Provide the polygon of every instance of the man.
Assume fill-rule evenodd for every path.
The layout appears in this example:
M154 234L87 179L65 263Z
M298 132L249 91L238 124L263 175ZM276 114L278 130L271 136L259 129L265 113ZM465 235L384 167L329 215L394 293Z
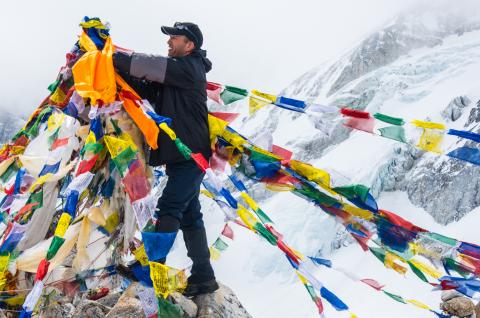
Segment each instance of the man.
M173 119L172 128L176 133L177 137L195 153L201 153L208 160L211 155L206 100L206 73L211 70L211 63L206 57L206 51L202 50L203 36L197 24L176 22L173 27L162 26L161 31L168 36L168 57L137 53L129 54L118 52L114 53L114 67L129 81L142 97L148 99L158 114ZM167 233L182 231L188 253L193 263L185 294L190 297L215 291L218 287L210 261L210 255L199 200L200 187L204 174L192 160L186 160L168 136L161 132L158 139L158 149L150 152L149 164L153 166L166 165L168 180L162 195L158 202L157 211L158 222L156 226L156 232ZM164 258L156 261L166 262Z

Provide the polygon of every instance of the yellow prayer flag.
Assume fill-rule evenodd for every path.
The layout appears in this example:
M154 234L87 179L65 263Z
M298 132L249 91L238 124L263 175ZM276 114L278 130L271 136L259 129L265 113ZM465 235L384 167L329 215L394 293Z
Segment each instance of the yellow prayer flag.
M428 129L433 129L444 130L446 129L445 125L441 123L428 122L426 121L414 120L410 123L413 125L421 128Z
M126 141L122 139L111 136L105 135L103 138L104 140L108 150L112 158L114 158L118 156L118 155L129 147L135 147L132 142Z
M241 196L248 205L253 211L257 211L259 208L258 204L246 193L245 192L241 192Z
M369 220L373 218L373 213L370 211L363 209L357 207L346 203L345 202L342 206L342 210L343 210L354 216L367 220Z
M104 227L104 228L107 232L111 233L115 230L119 223L119 215L117 211L114 211L113 213L108 216L106 220L106 224Z
M276 184L265 184L265 188L271 191L278 192L284 192L291 191L296 188L292 185Z
M222 136L223 132L229 123L225 121L212 115L208 114L209 131L210 135L210 142L214 142L217 136Z
M18 306L23 304L25 300L25 296L23 295L18 295L20 296L10 297L12 298L3 299L2 301L11 306Z
M97 51L97 48L95 44L88 36L85 32L82 32L82 33L79 38L79 41L80 47L84 49L88 52L93 51Z
M165 298L172 292L182 292L185 288L187 283L185 273L183 270L181 271L162 264L157 262L149 262L150 268L150 276L152 280L155 292L157 296L161 296Z
M270 101L268 102L275 103L278 96L270 94L261 92L255 89L251 91L251 93L264 99Z
M64 92L60 87L57 87L53 93L49 97L52 102L58 104L64 103L66 98L66 94Z
M239 204L237 209L237 213L246 226L253 231L256 231L254 230L254 226L257 222L258 224L258 219L250 212L243 206Z
M91 221L100 226L105 226L106 224L106 220L102 211L99 207L94 207L92 208L91 208L88 214L88 217Z
M201 189L200 192L201 193L206 196L212 199L214 198L214 195L212 193L205 189Z
M211 260L216 261L221 257L221 254L219 250L218 250L214 247L210 247L209 249L210 253L210 256Z
M309 283L307 279L301 274L296 269L295 271L301 282L305 285Z
M57 224L54 234L56 236L63 238L69 226L71 219L71 217L69 213L63 212Z
M175 132L164 122L163 122L159 124L160 129L164 131L170 138L171 140L175 140L177 138Z
M227 130L224 130L221 136L224 139L228 142L234 147L240 150L240 152L243 152L244 148L244 146L247 142L247 140L237 134Z
M141 246L132 252L133 253L136 260L143 266L147 266L149 262L148 259L143 243Z
M47 123L48 131L51 132L55 131L55 130L61 126L63 122L65 117L64 113L58 112L53 112L49 117Z
M417 307L421 308L422 309L428 310L432 310L429 306L421 302L416 300L411 299L409 300L405 300L409 303L416 306Z
M443 152L440 147L444 136L443 131L441 131L430 129L424 129L421 136L417 146L418 147L424 150L441 154Z
M29 190L31 192L32 192L37 188L35 187L40 186L42 185L50 179L53 175L52 173L48 173L38 178L31 186Z
M2 274L7 270L10 257L10 254L6 254L4 255L0 255L0 274Z
M414 259L410 259L409 261L416 267L421 271L429 276L437 279L441 277L442 277L442 273L431 266L429 265Z
M385 267L392 269L401 274L404 275L406 274L407 270L406 268L394 262L397 260L402 261L403 261L402 258L401 258L395 254L391 253L392 252L387 251L385 255L385 259L384 263Z
M254 97L255 96L250 96L249 99L249 114L252 115L257 111L267 105L271 104L270 101L269 101Z
M309 180L327 187L330 188L330 177L329 173L323 170L313 167L313 166L303 162L295 160L290 160L290 167L295 171L304 176Z
M88 135L85 141L86 144L92 143L96 143L96 137L94 133L92 132L94 131L89 131Z
M87 245L89 240L90 234L90 222L88 217L84 216L81 225L78 237L77 244L76 242L77 253L73 262L72 266L79 271L85 270L88 265L89 261L89 257L87 251Z

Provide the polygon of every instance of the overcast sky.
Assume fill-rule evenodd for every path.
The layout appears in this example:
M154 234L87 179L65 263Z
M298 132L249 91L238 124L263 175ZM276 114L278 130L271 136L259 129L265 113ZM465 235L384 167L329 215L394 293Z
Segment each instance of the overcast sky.
M16 112L29 113L48 94L47 87L54 80L60 66L64 64L65 53L72 47L80 30L78 24L84 15L97 16L110 23L112 39L115 44L141 52L165 54L167 37L160 32L160 25L171 25L176 21L192 21L200 26L204 35L204 47L213 63L213 69L208 75L208 80L249 89L257 89L273 93L278 92L303 73L328 59L340 55L367 35L387 22L400 11L411 5L416 0L270 0L266 1L252 0L233 1L229 0L191 0L177 1L145 0L127 1L85 0L79 1L51 0L3 1L0 16L1 43L0 60L0 107Z

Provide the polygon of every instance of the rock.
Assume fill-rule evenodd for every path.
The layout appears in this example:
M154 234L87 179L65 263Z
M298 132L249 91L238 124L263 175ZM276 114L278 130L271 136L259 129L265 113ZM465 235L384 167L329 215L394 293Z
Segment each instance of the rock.
M75 308L72 303L65 303L63 304L59 302L52 304L48 306L40 313L40 317L43 318L71 318L74 314L76 309ZM1 315L0 318L2 317Z
M197 315L198 309L196 304L191 300L183 296L182 294L178 293L174 293L170 295L173 301L172 302L177 305L181 307L184 312L184 318L193 318L197 317Z
M123 295L111 310L105 317L108 318L119 317L130 318L134 318L145 317L141 302L140 300L136 298Z
M471 104L471 100L466 96L457 96L459 97L454 98L442 112L442 116L446 119L450 121L455 121L462 115L463 109L464 108Z
M121 293L117 292L118 293L113 293L109 294L104 297L97 300L97 302L108 307L114 307L116 303L117 303L121 296Z
M73 313L72 318L96 318L105 317L106 315L110 310L110 308L99 303L95 301L87 300L81 300L76 308L75 312Z
M447 291L442 291L441 298L443 302L445 302L454 298L460 297L464 297L462 296L464 295L455 290L445 290Z
M473 302L469 299L465 297L457 297L442 303L440 307L444 311L449 314L453 316L462 318L471 316L475 311L475 306Z
M220 287L215 293L201 295L194 298L193 299L198 308L197 317L222 318L251 318L251 316L245 309L232 291L227 287L219 283Z
M108 313L105 318L123 317L124 318L141 318L145 317L141 301L135 297L137 292L138 288L141 288L141 284L134 283L129 286L125 291L123 295L118 299L118 301Z
M476 317L480 318L480 301L475 307L475 311Z

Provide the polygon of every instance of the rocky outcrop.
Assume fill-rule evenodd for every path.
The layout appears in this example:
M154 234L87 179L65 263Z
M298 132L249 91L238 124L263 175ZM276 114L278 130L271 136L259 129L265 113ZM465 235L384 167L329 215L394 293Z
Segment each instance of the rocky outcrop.
M471 100L466 96L458 96L449 103L442 113L442 116L448 121L456 121L462 115L464 108L470 105L471 104Z
M193 300L197 306L198 310L197 317L224 318L251 318L250 314L245 309L232 291L232 290L225 286L220 284L219 290L211 294L207 294L195 297Z
M446 313L454 317L464 318L468 317L469 318L475 318L475 304L468 298L464 297L460 294L454 291L447 291L442 294L442 299L443 303L439 307Z
M133 283L122 293L112 293L104 297L97 300L81 299L77 297L75 300L67 297L58 297L47 305L42 307L39 317L46 318L112 318L116 317L127 318L141 318L145 317L145 312L140 298L137 294L147 288L142 285L137 283ZM169 301L182 318L203 318L207 317L216 318L226 318L230 317L247 318L251 317L231 289L220 283L220 288L215 293L198 296L192 299L187 298L179 293L174 293L169 296Z

